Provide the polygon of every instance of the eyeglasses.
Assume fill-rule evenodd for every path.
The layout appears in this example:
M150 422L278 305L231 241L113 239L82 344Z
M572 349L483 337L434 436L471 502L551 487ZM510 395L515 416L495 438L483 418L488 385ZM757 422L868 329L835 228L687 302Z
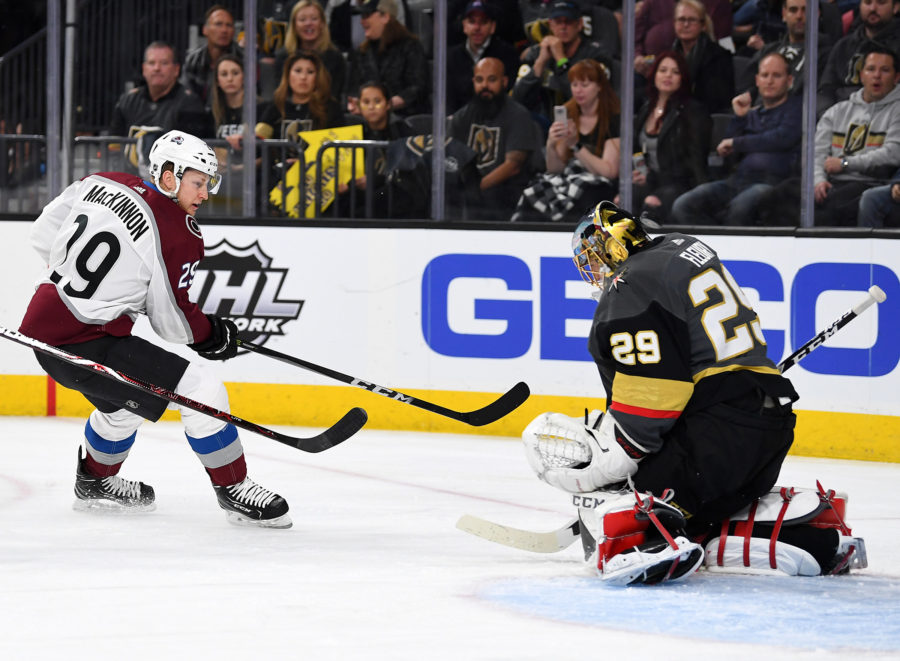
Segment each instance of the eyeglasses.
M688 25L701 22L700 18L692 17L677 17L674 22Z

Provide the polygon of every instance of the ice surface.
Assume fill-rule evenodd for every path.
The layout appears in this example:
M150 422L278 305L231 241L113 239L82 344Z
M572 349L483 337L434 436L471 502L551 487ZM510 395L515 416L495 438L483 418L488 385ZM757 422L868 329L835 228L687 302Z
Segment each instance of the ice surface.
M603 587L585 568L578 545L553 555L536 555L496 545L455 530L455 521L465 512L524 529L551 530L571 518L566 496L534 478L515 440L473 436L366 431L328 452L312 456L249 434L243 434L251 477L288 498L295 527L286 531L241 528L227 524L204 473L176 423L145 424L122 474L155 487L159 509L150 514L116 515L72 511L75 454L85 421L70 419L0 418L3 448L0 481L0 659L246 659L569 659L592 658L862 659L900 658L900 517L896 492L900 465L789 458L779 483L812 487L816 483L849 493L848 520L867 545L869 568L850 576L803 579L699 574L681 585L624 588Z

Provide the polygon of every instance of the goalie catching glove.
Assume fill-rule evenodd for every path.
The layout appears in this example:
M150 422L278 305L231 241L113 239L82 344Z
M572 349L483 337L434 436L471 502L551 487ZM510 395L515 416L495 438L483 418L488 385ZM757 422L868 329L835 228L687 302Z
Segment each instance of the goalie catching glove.
M209 360L227 360L236 356L237 352L238 331L237 327L233 321L213 315L206 315L211 325L211 334L205 341L187 345L189 348L197 352L200 356Z
M604 414L595 410L581 418L574 418L558 413L549 412L541 414L528 425L522 434L527 460L540 479L553 486L571 493L586 493L622 483L637 471L639 461L648 451L625 434L609 411Z

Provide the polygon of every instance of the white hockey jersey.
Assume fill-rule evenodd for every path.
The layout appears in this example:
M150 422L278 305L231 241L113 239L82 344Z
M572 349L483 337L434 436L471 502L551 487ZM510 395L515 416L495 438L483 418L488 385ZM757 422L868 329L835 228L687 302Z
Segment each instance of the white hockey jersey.
M30 232L33 246L48 265L29 306L19 331L52 345L77 343L108 335L127 336L139 314L146 314L155 332L172 343L193 343L207 339L211 331L210 323L197 305L188 299L188 291L205 248L197 221L149 183L136 176L120 173L97 173L75 182L46 206Z

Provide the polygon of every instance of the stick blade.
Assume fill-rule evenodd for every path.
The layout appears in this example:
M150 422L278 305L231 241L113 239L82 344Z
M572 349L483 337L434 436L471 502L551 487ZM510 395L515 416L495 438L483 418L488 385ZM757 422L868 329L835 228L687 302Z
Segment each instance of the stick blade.
M463 421L472 426L483 426L501 419L524 403L530 395L530 390L527 384L523 382L519 382L495 401L480 409L464 414Z
M367 412L359 407L354 407L333 425L316 436L296 439L295 447L305 452L316 453L329 449L343 442L351 437L362 428L368 419Z
M495 523L470 515L462 515L455 526L465 532L499 544L522 550L538 553L554 553L566 549L579 538L579 523L577 519L572 520L565 527L549 532L534 532L510 527Z

